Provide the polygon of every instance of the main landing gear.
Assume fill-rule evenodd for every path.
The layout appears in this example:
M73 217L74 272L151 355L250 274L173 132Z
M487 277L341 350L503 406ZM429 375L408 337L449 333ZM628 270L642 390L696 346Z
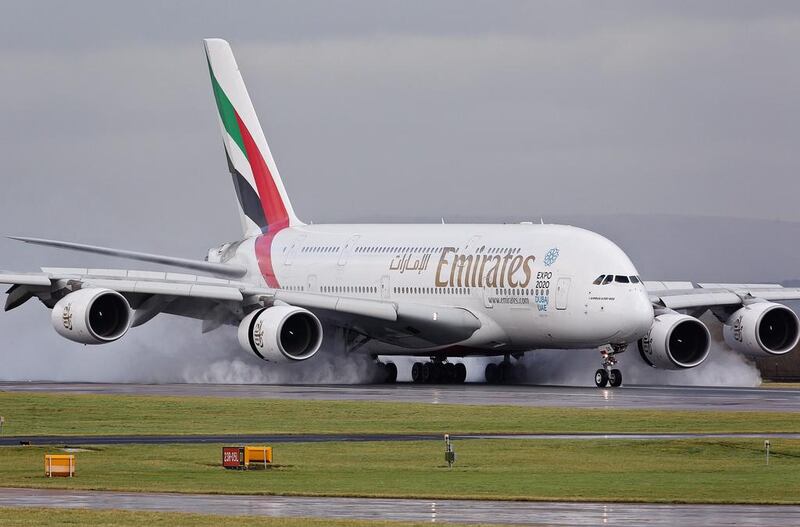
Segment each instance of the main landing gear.
M610 344L611 350L605 349L601 349L601 354L603 361L602 368L597 370L595 374L595 382L596 386L602 388L607 386L618 387L622 385L622 373L619 369L613 368L617 363L616 355L625 351L627 344Z
M384 362L377 362L378 366L382 372L384 377L382 382L389 384L394 384L397 380L397 376L398 372L396 364L392 362L382 363Z
M435 358L428 362L415 362L412 367L411 374L413 383L461 383L465 382L467 373L466 366L462 363L453 363L445 362L445 359Z
M485 379L487 384L505 384L525 381L525 368L519 360L522 356L521 354L517 355L513 355L517 359L516 363L511 363L511 355L506 355L501 363L495 363L491 362L486 365L485 372Z

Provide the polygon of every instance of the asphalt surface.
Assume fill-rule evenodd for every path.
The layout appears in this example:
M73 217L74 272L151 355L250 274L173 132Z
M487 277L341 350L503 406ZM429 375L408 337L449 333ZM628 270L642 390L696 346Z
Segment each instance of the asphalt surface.
M143 511L170 511L240 516L307 517L407 521L545 525L684 526L791 526L800 524L800 506L703 505L521 502L447 500L337 498L303 497L194 495L181 494L20 489L0 489L0 507L44 507L74 509L109 509Z
M300 434L296 435L276 434L247 434L245 435L98 435L72 436L68 435L28 436L0 436L0 446L41 445L62 445L67 446L90 445L161 444L184 444L211 443L215 444L270 443L347 442L441 441L444 437L440 434ZM671 433L637 434L633 433L607 434L584 433L586 434L490 434L450 435L453 440L495 439L514 440L646 440L717 439L800 439L800 433Z
M683 387L669 386L630 386L614 389L526 385L496 386L480 384L454 385L422 385L406 384L384 385L293 385L137 384L50 383L44 382L0 382L0 391L49 392L91 394L145 394L171 396L198 396L276 399L382 401L477 405L511 405L557 407L668 409L788 411L800 413L800 389Z

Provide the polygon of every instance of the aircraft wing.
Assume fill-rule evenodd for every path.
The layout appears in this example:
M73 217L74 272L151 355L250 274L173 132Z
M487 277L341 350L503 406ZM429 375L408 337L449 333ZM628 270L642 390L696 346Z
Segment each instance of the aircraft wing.
M0 271L0 284L11 284L5 306L6 311L16 308L32 298L38 298L51 309L59 299L70 292L88 288L110 289L124 295L134 311L132 326L142 325L161 312L204 320L203 331L209 331L224 324L237 324L247 310L255 306L269 306L277 303L306 308L338 326L350 328L368 337L411 348L421 348L460 342L470 337L482 324L470 311L461 308L338 296L309 292L298 292L261 287L249 283L213 277L179 273L112 269L59 268L43 268L41 273L16 273Z
M738 306L749 300L757 299L773 301L800 300L800 288L787 288L777 284L747 284L703 283L695 284L691 282L660 282L644 281L645 286L654 305L674 310L704 308L710 308L720 306Z

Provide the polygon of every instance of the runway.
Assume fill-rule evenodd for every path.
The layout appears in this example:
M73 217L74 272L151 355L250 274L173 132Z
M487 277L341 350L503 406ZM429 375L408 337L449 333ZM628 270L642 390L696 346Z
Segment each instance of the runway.
M204 495L25 489L0 489L0 507L42 507L76 509L110 509L144 511L167 511L242 516L339 518L348 519L409 521L438 523L442 522L541 525L684 526L787 526L800 524L800 506L635 504L548 502L506 502L500 501L337 498L266 496Z
M231 385L209 384L111 384L32 382L2 382L0 391L47 392L89 394L124 394L174 396L196 396L273 399L413 402L439 404L488 405L513 405L546 407L611 408L734 411L750 410L765 411L800 412L800 389L772 388L730 388L662 386L630 386L614 389L604 389L577 387L513 385L497 386L481 384L453 385L422 385L406 384L384 385Z

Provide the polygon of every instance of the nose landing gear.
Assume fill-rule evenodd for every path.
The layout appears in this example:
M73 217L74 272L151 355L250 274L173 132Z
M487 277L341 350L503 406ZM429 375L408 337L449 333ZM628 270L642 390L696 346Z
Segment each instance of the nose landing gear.
M627 344L610 344L611 350L605 349L601 349L601 354L603 361L602 368L597 370L595 374L595 382L596 386L602 388L607 386L618 387L622 385L622 373L619 369L613 368L617 363L616 355L625 351Z

